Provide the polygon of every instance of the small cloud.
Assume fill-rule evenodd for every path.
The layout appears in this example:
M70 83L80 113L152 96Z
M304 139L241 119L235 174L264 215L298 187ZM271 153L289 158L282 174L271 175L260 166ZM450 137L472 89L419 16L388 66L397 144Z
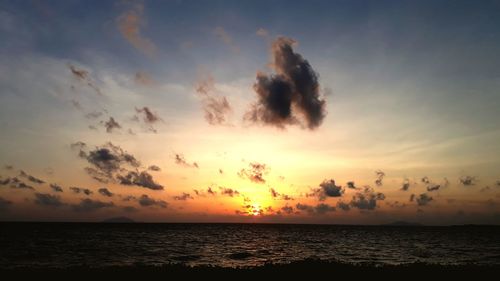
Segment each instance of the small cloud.
M134 171L130 171L125 175L118 175L117 178L118 179L120 184L125 185L134 185L154 190L162 190L165 188L160 184L156 183L153 178L152 175L145 171L140 172L140 173Z
M241 194L236 190L229 188L219 187L220 191L221 196L222 195L226 195L231 197L238 196Z
M146 207L154 207L156 206L162 208L167 208L168 205L167 202L166 202L162 200L156 200L152 198L145 194L144 194L139 197L138 202L141 206Z
M148 168L148 170L153 171L161 171L161 168L159 166L155 165L150 165Z
M476 177L470 176L461 176L459 180L462 185L467 186L471 186L475 185L477 181Z
M346 188L353 189L357 189L356 185L355 187L355 182L353 181L348 181L346 185L348 187Z
M5 165L4 168L6 170L13 170L14 168L14 166L12 165Z
M295 200L290 196L285 194L281 194L274 189L275 188L270 188L269 190L271 194L272 197L276 199L279 199L287 201L290 200Z
M296 209L300 211L306 211L308 214L313 215L323 215L329 212L332 212L336 210L335 207L331 206L327 204L321 203L314 206L306 204L297 203L296 205Z
M42 206L53 207L60 207L64 205L65 205L61 200L60 196L55 195L40 193L35 193L35 203Z
M382 186L383 184L383 178L385 177L385 173L383 171L379 170L375 171L375 172L377 179L375 180L375 184L378 186Z
M63 192L63 189L60 185L53 183L50 184L51 189L55 192Z
M114 195L111 191L106 188L101 188L97 190L99 191L98 192L102 195L108 197L112 197Z
M408 191L411 185L410 180L407 178L406 177L403 181L402 185L401 190L406 191Z
M86 85L92 89L100 96L102 96L102 93L99 88L98 88L90 77L89 72L83 69L77 67L71 64L68 64L68 67L75 78L79 81L86 84ZM76 104L72 105L76 107L80 105L79 104L76 100Z
M175 154L175 163L182 166L188 167L199 168L197 162L193 162L192 164L188 163L182 154Z
M93 192L90 190L86 188L74 187L70 187L68 188L76 194L80 194L82 193L88 196L90 196Z
M336 207L344 211L348 211L352 208L350 208L350 204L348 203L346 203L341 201L338 201Z
M46 182L42 180L33 176L28 174L22 170L20 170L19 176L28 179L31 183L42 184Z
M113 202L103 202L98 200L94 200L87 198L81 200L79 204L75 204L71 205L74 211L79 212L91 212L105 208L109 208L115 206Z
M222 174L220 175L224 174L224 171L222 169L220 169L218 170L219 174Z
M100 111L93 111L88 113L84 116L88 119L96 119L102 116L104 113Z
M355 193L355 194L352 198L350 205L351 207L360 209L361 210L374 210L377 206L377 201L386 199L384 194L379 192L375 192L373 188L366 186L363 190L363 191Z
M181 195L177 196L173 196L173 199L176 200L181 201L185 201L189 199L195 199L188 193L184 193L184 191Z
M196 87L196 91L201 101L205 119L210 125L229 125L229 116L232 112L232 108L225 96L218 96L216 93L214 78L209 75L206 78L198 80Z
M325 200L329 197L341 197L345 190L340 186L336 186L334 178L329 180L324 180L321 184L320 182L319 188L314 188L311 193L305 195L308 197L317 197L319 201L323 201Z
M239 173L238 171L238 175L242 178L246 178L253 182L261 184L265 183L266 181L263 176L269 172L269 170L266 164L256 163L258 162L251 162L253 163L249 163L249 168L245 169L241 169Z
M419 207L420 206L424 206L429 204L433 199L433 198L425 193L423 193L416 197L416 201Z
M283 206L280 210L284 213L287 214L292 214L293 212L293 207L288 205Z
M120 124L112 117L110 117L108 121L104 122L104 127L106 128L106 132L109 133L113 133L111 132L115 129L120 129L122 128Z
M218 26L213 31L215 35L231 49L234 53L238 53L239 52L239 48L233 41L232 37L227 33L225 29L219 26Z
M141 28L146 25L145 21L143 17L144 7L142 3L133 5L130 10L126 11L117 18L117 25L120 32L125 39L133 46L140 51L146 55L150 57L154 56L157 50L156 45L148 38L144 37L141 33Z
M152 124L161 121L162 119L148 107L145 106L141 108L135 108L136 112L143 115L143 121L148 124Z

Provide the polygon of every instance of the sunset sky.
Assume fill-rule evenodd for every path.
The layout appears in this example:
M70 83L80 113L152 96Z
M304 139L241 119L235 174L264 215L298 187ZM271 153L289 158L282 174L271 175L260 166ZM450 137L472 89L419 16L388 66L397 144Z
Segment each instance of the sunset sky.
M0 1L0 220L73 221L96 221L121 216L147 222L262 222L356 224L378 224L402 220L427 224L500 223L500 1L96 1L27 1Z

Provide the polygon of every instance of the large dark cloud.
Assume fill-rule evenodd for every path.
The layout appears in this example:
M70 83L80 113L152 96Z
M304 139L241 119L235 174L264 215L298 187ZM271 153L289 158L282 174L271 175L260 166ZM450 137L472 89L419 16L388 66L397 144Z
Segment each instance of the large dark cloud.
M99 191L98 192L102 195L108 197L112 197L114 195L111 191L106 188L101 188L97 190Z
M352 198L350 205L351 207L360 209L361 210L374 210L377 206L377 201L385 199L385 195L383 193L377 192L372 188L368 186L366 186L361 192L357 192Z
M326 213L335 211L335 207L328 205L329 204L320 203L315 206L310 205L306 204L297 203L296 205L296 209L300 211L305 211L310 214L316 214L321 215L326 214Z
M199 168L199 166L197 162L193 162L192 164L188 163L185 158L182 154L175 154L175 163L182 166L188 167Z
M318 75L307 61L299 54L294 51L292 46L295 42L292 38L278 37L273 43L272 47L273 65L276 74L272 75L267 75L263 73L257 73L257 81L254 85L254 89L257 94L258 98L257 102L253 104L249 112L246 113L244 118L249 121L272 125L283 129L286 125L297 124L303 124L310 129L314 129L320 126L326 114L326 102L321 96L319 90Z
M5 199L2 197L0 197L0 212L7 211L13 203L12 202L12 201Z
M115 206L113 202L103 202L98 200L94 200L87 198L86 199L82 199L79 204L77 204L71 205L74 211L79 212L90 212L95 211L100 209L113 207Z
M61 200L60 196L43 193L35 193L35 198L34 202L39 205L43 206L52 207L61 207L61 206L65 205Z
M100 147L90 150L88 149L86 144L82 142L78 142L71 145L72 149L77 150L79 157L86 160L92 167L86 167L85 170L91 177L100 182L105 183L110 181L119 183L125 185L134 185L147 188L154 190L162 190L165 188L160 184L155 182L152 175L145 171L137 171L141 166L141 162L132 155L125 151L120 147L115 145L110 142Z
M241 169L238 173L238 175L242 178L246 178L253 182L261 184L265 183L264 175L268 173L269 171L268 167L264 164L255 162L251 163L249 163L249 168L245 169Z
M162 208L167 208L168 204L168 203L162 200L156 200L152 198L145 194L143 194L138 198L138 202L141 206L146 207L151 207L156 206Z
M418 206L424 206L429 204L433 199L432 197L425 193L415 197L416 203L417 201Z
M340 186L337 186L334 179L329 179L331 180L325 180L321 183L319 184L319 188L314 188L310 190L313 191L305 196L309 197L317 197L319 201L323 201L325 200L329 197L341 197L345 190Z
M51 184L50 185L51 189L55 192L63 192L63 188L60 185L53 183Z
M88 196L89 196L94 193L90 190L90 189L78 187L69 187L70 190L76 194L80 194L82 193Z
M38 178L28 174L25 171L21 170L20 171L19 176L28 179L31 183L42 184L46 182Z
M156 183L153 178L152 175L145 171L140 172L140 173L132 171L130 171L125 175L118 175L117 178L118 179L120 184L127 185L134 185L154 190L162 190L165 188L160 184Z
M173 199L176 200L181 201L185 201L189 199L195 199L188 193L183 192L181 195L173 196Z

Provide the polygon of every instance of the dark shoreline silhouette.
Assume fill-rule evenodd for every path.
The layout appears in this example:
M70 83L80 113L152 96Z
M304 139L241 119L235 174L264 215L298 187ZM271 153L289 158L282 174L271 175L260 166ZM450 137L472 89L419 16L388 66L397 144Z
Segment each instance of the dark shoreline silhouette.
M99 276L108 276L128 278L142 277L164 277L173 276L210 278L211 277L284 277L288 278L300 276L304 274L312 274L316 276L335 276L366 277L435 277L440 276L447 277L454 276L458 277L469 276L486 276L500 273L500 265L478 265L474 264L464 265L444 265L417 263L398 265L350 264L339 262L323 261L311 259L294 262L287 264L267 264L262 266L231 268L215 266L189 266L181 264L174 264L158 266L137 265L127 266L87 267L83 266L62 268L29 268L25 267L6 269L0 268L0 274L11 276L5 274L13 274L18 277L41 277L50 276L50 279Z

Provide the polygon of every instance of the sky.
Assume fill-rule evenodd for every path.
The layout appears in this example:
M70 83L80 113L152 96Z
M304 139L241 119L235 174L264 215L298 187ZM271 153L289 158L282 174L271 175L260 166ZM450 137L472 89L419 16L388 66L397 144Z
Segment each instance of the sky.
M207 222L380 224L407 221L433 225L464 224L500 224L500 2L494 1L44 1L0 1L0 221L95 221L124 216L140 222Z

